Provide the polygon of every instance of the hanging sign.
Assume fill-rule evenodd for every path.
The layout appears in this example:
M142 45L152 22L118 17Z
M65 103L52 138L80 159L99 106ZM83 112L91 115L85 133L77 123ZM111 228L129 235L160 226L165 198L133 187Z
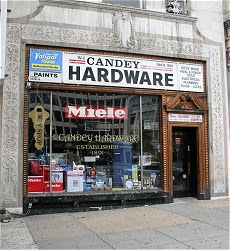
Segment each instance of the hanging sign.
M168 116L168 121L183 122L202 122L202 115L185 114L177 114L169 113Z
M35 142L35 146L38 150L42 150L42 149L44 145L44 124L46 119L50 116L48 112L40 105L35 105L37 106L33 110L29 112L29 116L32 120L33 122L33 126L35 130L34 135Z
M58 51L47 50L31 49L30 52L29 74L29 81L50 82L57 83L61 83L62 81L62 52Z

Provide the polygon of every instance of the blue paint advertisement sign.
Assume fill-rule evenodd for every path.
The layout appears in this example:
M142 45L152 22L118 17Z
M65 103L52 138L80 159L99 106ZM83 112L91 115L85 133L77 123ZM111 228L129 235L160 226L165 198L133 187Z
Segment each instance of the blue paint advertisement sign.
M30 71L36 71L55 72L62 72L62 52L58 51L47 50L31 49L30 52L30 63L29 67Z

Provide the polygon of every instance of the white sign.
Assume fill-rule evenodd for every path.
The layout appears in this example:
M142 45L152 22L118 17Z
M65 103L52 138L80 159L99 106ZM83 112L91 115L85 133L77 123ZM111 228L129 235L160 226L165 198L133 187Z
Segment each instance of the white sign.
M202 115L185 114L177 114L169 113L168 116L168 121L181 122L202 122Z
M29 74L29 81L45 82L58 83L62 83L62 73L54 72L48 72L34 71L30 71Z
M125 87L150 89L173 90L200 92L204 92L203 83L203 78L202 65L192 64L188 64L165 61L141 60L143 59L120 57L114 57L110 56L73 53L63 53L63 83L76 84L95 85L117 87Z
M176 72L176 63L134 59L136 58L124 58L107 56L82 54L68 53L64 53L63 58L63 79L64 83L79 84L85 84L118 87L146 88L175 90L178 89L176 75L172 72Z
M180 82L180 90L183 91L202 92L204 91L203 85L202 80L203 82L203 77L202 66L200 65L178 64L178 70Z

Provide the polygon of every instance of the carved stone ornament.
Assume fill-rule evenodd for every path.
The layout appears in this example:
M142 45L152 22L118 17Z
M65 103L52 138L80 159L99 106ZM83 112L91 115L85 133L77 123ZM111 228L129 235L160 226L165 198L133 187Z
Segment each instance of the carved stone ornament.
M135 35L135 20L131 13L126 11L116 11L113 16L112 25L112 36L111 45L115 47L121 47L135 49L137 48L137 41Z
M77 48L87 45L108 48L112 46L114 51L120 46L133 49L135 53L139 53L139 48L143 51L151 51L151 53L159 56L166 53L173 56L178 55L178 58L189 57L199 57L206 58L209 62L210 68L209 85L209 104L210 102L209 112L212 118L212 136L210 138L213 150L213 164L215 185L214 186L214 193L225 193L225 184L226 174L224 168L225 164L224 131L224 114L222 105L223 101L223 91L221 81L220 47L214 45L198 44L185 41L176 41L156 38L147 34L140 37L136 37L135 32L134 19L129 12L115 12L113 20L113 33L107 33L76 29L72 28L47 26L28 24L24 24L8 23L7 28L6 61L6 74L9 76L4 80L3 92L2 131L2 169L1 167L2 185L1 190L3 203L17 207L19 197L18 182L20 169L22 162L18 161L21 154L21 144L19 145L19 138L22 133L20 111L21 113L23 102L20 98L21 94L20 90L24 84L20 80L20 67L23 60L21 50L22 39L30 41L31 45L35 40L45 45L47 41L67 47L75 44ZM182 108L192 108L194 104L198 108L205 109L195 98L191 101L186 97L178 97L178 104ZM120 28L122 24L126 25L127 37L123 35L124 30ZM173 105L169 103L169 107Z
M227 56L225 57L227 57L227 61L228 71L230 71L230 20L229 20L224 23L226 31L226 52Z
M174 98L167 103L165 105L166 111L177 110L177 109L184 110L195 110L204 111L208 110L208 107L204 104L201 101L197 96L198 95L192 94L187 95L183 94L177 94Z

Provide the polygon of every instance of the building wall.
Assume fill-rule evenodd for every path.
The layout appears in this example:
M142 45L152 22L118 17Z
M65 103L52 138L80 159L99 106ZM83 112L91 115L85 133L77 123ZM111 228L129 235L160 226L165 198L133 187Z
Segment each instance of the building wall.
M227 85L226 98L228 103L228 107L230 107L230 3L228 0L224 0L223 3L224 24L225 26L225 48L226 56L227 74ZM228 158L228 162L230 162L230 149L228 146L228 154L227 152ZM230 163L228 166L228 180L230 180ZM230 111L228 108L226 111L226 117L230 117ZM230 132L229 130L228 138L230 139ZM229 186L229 194L230 192L230 184ZM228 118L228 122L230 122Z
M174 15L163 12L164 1L147 1L142 3L148 10L117 6L100 4L87 1L55 1L35 0L19 6L26 6L22 8L18 8L20 1L9 1L8 7L11 11L8 16L6 52L6 73L10 76L5 79L3 89L1 160L1 195L0 207L19 209L22 207L23 163L23 147L22 143L23 133L23 115L24 105L23 96L25 85L28 80L24 78L25 70L25 44L49 45L61 47L84 48L89 49L160 56L189 59L204 60L206 64L206 78L209 112L209 158L211 197L228 196L228 156L227 152L228 134L228 113L226 70L222 8L222 1L216 1L207 6L206 2L190 1L190 10L191 16Z

